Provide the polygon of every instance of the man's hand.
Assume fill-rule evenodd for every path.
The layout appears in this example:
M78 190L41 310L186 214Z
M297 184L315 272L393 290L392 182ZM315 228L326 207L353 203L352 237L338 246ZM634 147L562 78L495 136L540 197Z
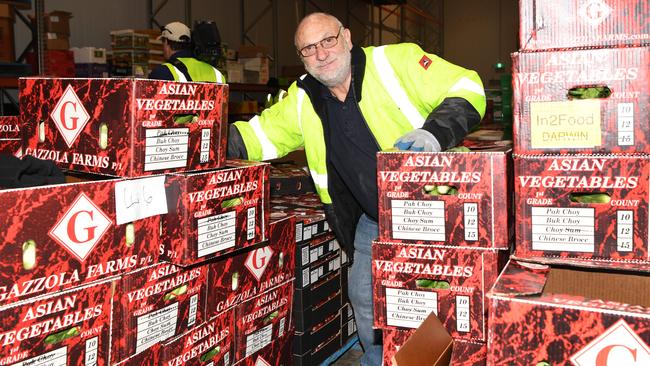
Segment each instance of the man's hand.
M400 150L404 150L425 152L437 152L441 151L441 146L435 137L429 132L423 129L416 129L407 133L401 137L395 142L394 146Z

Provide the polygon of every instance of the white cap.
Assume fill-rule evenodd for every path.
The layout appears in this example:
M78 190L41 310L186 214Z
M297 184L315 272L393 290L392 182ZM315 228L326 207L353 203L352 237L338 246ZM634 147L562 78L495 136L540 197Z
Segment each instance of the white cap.
M176 42L189 42L191 39L191 32L189 28L184 24L180 22L170 22L163 28L162 33L157 39L165 38L165 39ZM184 35L188 39L181 39Z

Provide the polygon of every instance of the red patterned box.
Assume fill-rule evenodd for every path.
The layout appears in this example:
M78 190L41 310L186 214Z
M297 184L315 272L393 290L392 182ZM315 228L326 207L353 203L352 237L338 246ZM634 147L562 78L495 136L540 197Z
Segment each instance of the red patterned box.
M379 195L379 240L396 241L491 248L508 248L512 232L510 224L510 177L511 173L510 150L505 151L430 153L392 152L378 154L377 176Z
M650 300L648 296L649 275L645 273L590 271L567 267L548 266L511 260L488 295L490 307L488 365L573 365L578 366L620 365L633 366L650 365Z
M52 296L28 300L18 305L7 306L0 308L0 345L1 349L0 364L5 365L70 365L75 364L98 365L109 365L111 306L111 297L106 295L111 292L111 282L103 282L58 293Z
M61 167L73 170L121 176L138 176L177 171L213 169L223 165L226 151L228 86L224 84L206 83L187 83L137 79L78 79L22 78L20 82L20 102L25 154L56 161Z
M18 156L22 155L22 151L21 147L22 143L18 116L0 116L0 153L10 154Z
M210 263L208 273L208 290L206 312L211 317L281 284L293 279L295 264L294 240L295 236L295 219L291 217L286 219L272 222L269 227L269 241L267 245Z
M650 15L650 7L647 0L575 0L571 1L557 0L519 0L519 24L520 49L527 50L555 49L594 46L604 46L617 47L631 45L650 44L650 27L647 20Z
M167 193L170 209L163 224L165 243L164 259L180 265L192 265L266 240L268 236L269 204L268 171L269 165L265 163L229 160L227 169L193 173L171 174L167 176Z
M246 358L238 363L238 365L245 366L288 366L293 365L292 345L293 336L293 332L290 331L279 339L275 339L270 346L265 348L255 356Z
M454 339L476 340L485 341L487 336L487 301L485 295L494 282L508 254L507 250L480 249L380 242L375 241L372 245L374 305L374 327L380 329L390 327L404 329L417 329L431 312L435 313Z
M650 47L628 47L599 49L569 50L546 52L518 53L513 55L514 117L515 154L565 153L569 152L592 153L650 153L650 126L647 122L650 118ZM599 95L594 98L587 98L592 95Z
M517 235L516 256L520 258L541 258L538 260L575 261L583 260L606 265L615 265L619 263L636 263L648 265L648 216L649 198L648 177L650 173L650 158L643 156L605 155L547 155L543 156L517 156L515 160L515 189L517 220Z
M158 261L160 242L159 230L161 214L145 218L129 215L129 209L123 210L124 206L115 199L116 192L127 193L128 197L140 180L105 179L93 181L70 175L67 179L76 183L7 190L0 190L0 225L4 234L0 237L0 256L2 263L0 274L0 306L30 297L58 291L141 268ZM139 204L132 204L130 209L136 209ZM159 201L161 197L156 197L151 203ZM163 192L165 185L159 185ZM148 185L153 190L156 185ZM150 178L145 181L151 183Z
M459 340L454 340L453 342L450 365L457 366L486 366L487 347L486 343L465 341ZM383 356L384 366L409 366L395 363L393 358L402 346L411 336L416 331L414 330L383 329Z
M161 263L123 276L118 282L114 291L113 324L118 325L113 328L111 357L113 362L118 362L143 351L155 344L172 338L187 331L200 324L205 319L204 308L206 289L206 277L207 267L199 266L186 270L168 263Z
M255 357L258 352L271 345L272 341L280 338L290 330L293 331L291 325L291 313L293 297L293 281L291 280L282 285L267 291L236 306L235 311L236 352L235 361L250 357Z
M224 366L229 366L234 355L234 313L231 309L222 313L198 327L193 329L178 337L163 344L162 357L161 365L170 366L190 365L195 366L203 365Z

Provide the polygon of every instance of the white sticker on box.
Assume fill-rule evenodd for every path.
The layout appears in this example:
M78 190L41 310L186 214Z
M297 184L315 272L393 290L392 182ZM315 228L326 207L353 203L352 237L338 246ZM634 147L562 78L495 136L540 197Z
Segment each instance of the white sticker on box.
M318 248L313 248L315 249L311 249L310 254L310 263L312 263L318 260L319 256L319 253Z
M594 208L550 207L531 207L532 225L532 250L555 251L582 252L593 253L595 244L594 212Z
M315 283L319 278L319 270L322 270L322 267L320 267L311 271L310 283Z
M617 210L617 250L620 252L631 252L633 248L634 224L634 212L631 210Z
M456 307L457 327L458 332L470 332L470 297L458 295L456 298Z
M247 211L247 240L251 240L255 237L256 217L256 208L254 207L250 207Z
M312 233L311 226L305 226L303 230L303 240L307 240L311 239L312 235Z
M156 215L162 215L168 213L167 201L165 187L165 175L145 178L125 180L116 183L115 190L116 225L120 225Z
M224 356L223 358L224 366L229 366L230 364L230 359L229 361L230 356L230 352L227 352Z
M197 220L197 228L198 232L197 245L198 258L229 248L234 247L236 243L236 211L229 212L203 218Z
M618 103L617 110L618 144L620 146L629 146L634 145L634 107L633 103Z
M194 325L196 321L197 316L198 304L198 299L199 295L198 294L194 295L190 298L190 304L188 317L188 327L190 327Z
M209 129L201 129L201 142L200 149L201 153L200 154L200 163L206 163L209 161L210 147L210 140L211 130Z
M98 344L99 342L98 337L93 337L86 340L85 345L85 361L84 366L93 366L97 364L98 352Z
M386 288L386 305L387 325L408 328L418 328L423 321L428 317L431 312L437 315L438 309L438 301L436 292L430 292L402 289Z
M187 164L189 139L189 128L169 128L165 129L146 129L145 154L145 165L144 170L149 171L185 167Z
M324 231L329 231L329 225L327 221L325 221L323 227L324 227Z
M304 270L303 268L302 279L302 286L305 287L309 285L310 283L310 270L309 268L305 268Z
M303 224L301 223L297 223L296 226L296 243L301 242L303 239Z
M175 333L178 315L178 302L175 302L168 306L141 316L137 318L136 354L145 350L156 343L172 337Z
M464 213L464 233L466 241L478 241L478 203L463 203Z
M273 324L269 324L269 325L258 330L252 333L246 337L246 348L245 357L248 357L263 348L267 345L271 343L272 339L272 328Z
M316 224L312 226L312 236L314 236L318 234L318 225Z
M282 336L284 334L285 326L285 322L286 318L282 317L279 322L278 337Z
M391 200L392 236L396 239L424 240L431 241L445 241L445 201L405 200Z
M310 252L308 244L301 249L301 265L304 266L310 263Z
M14 364L12 366L67 366L67 347L62 347L52 351L30 358Z

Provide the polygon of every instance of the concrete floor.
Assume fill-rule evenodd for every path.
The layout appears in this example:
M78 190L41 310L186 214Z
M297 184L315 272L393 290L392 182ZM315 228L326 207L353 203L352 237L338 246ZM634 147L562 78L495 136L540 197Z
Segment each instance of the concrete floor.
M359 360L363 353L360 346L357 344L352 347L345 353L335 362L331 365L336 366L355 366L360 365Z

